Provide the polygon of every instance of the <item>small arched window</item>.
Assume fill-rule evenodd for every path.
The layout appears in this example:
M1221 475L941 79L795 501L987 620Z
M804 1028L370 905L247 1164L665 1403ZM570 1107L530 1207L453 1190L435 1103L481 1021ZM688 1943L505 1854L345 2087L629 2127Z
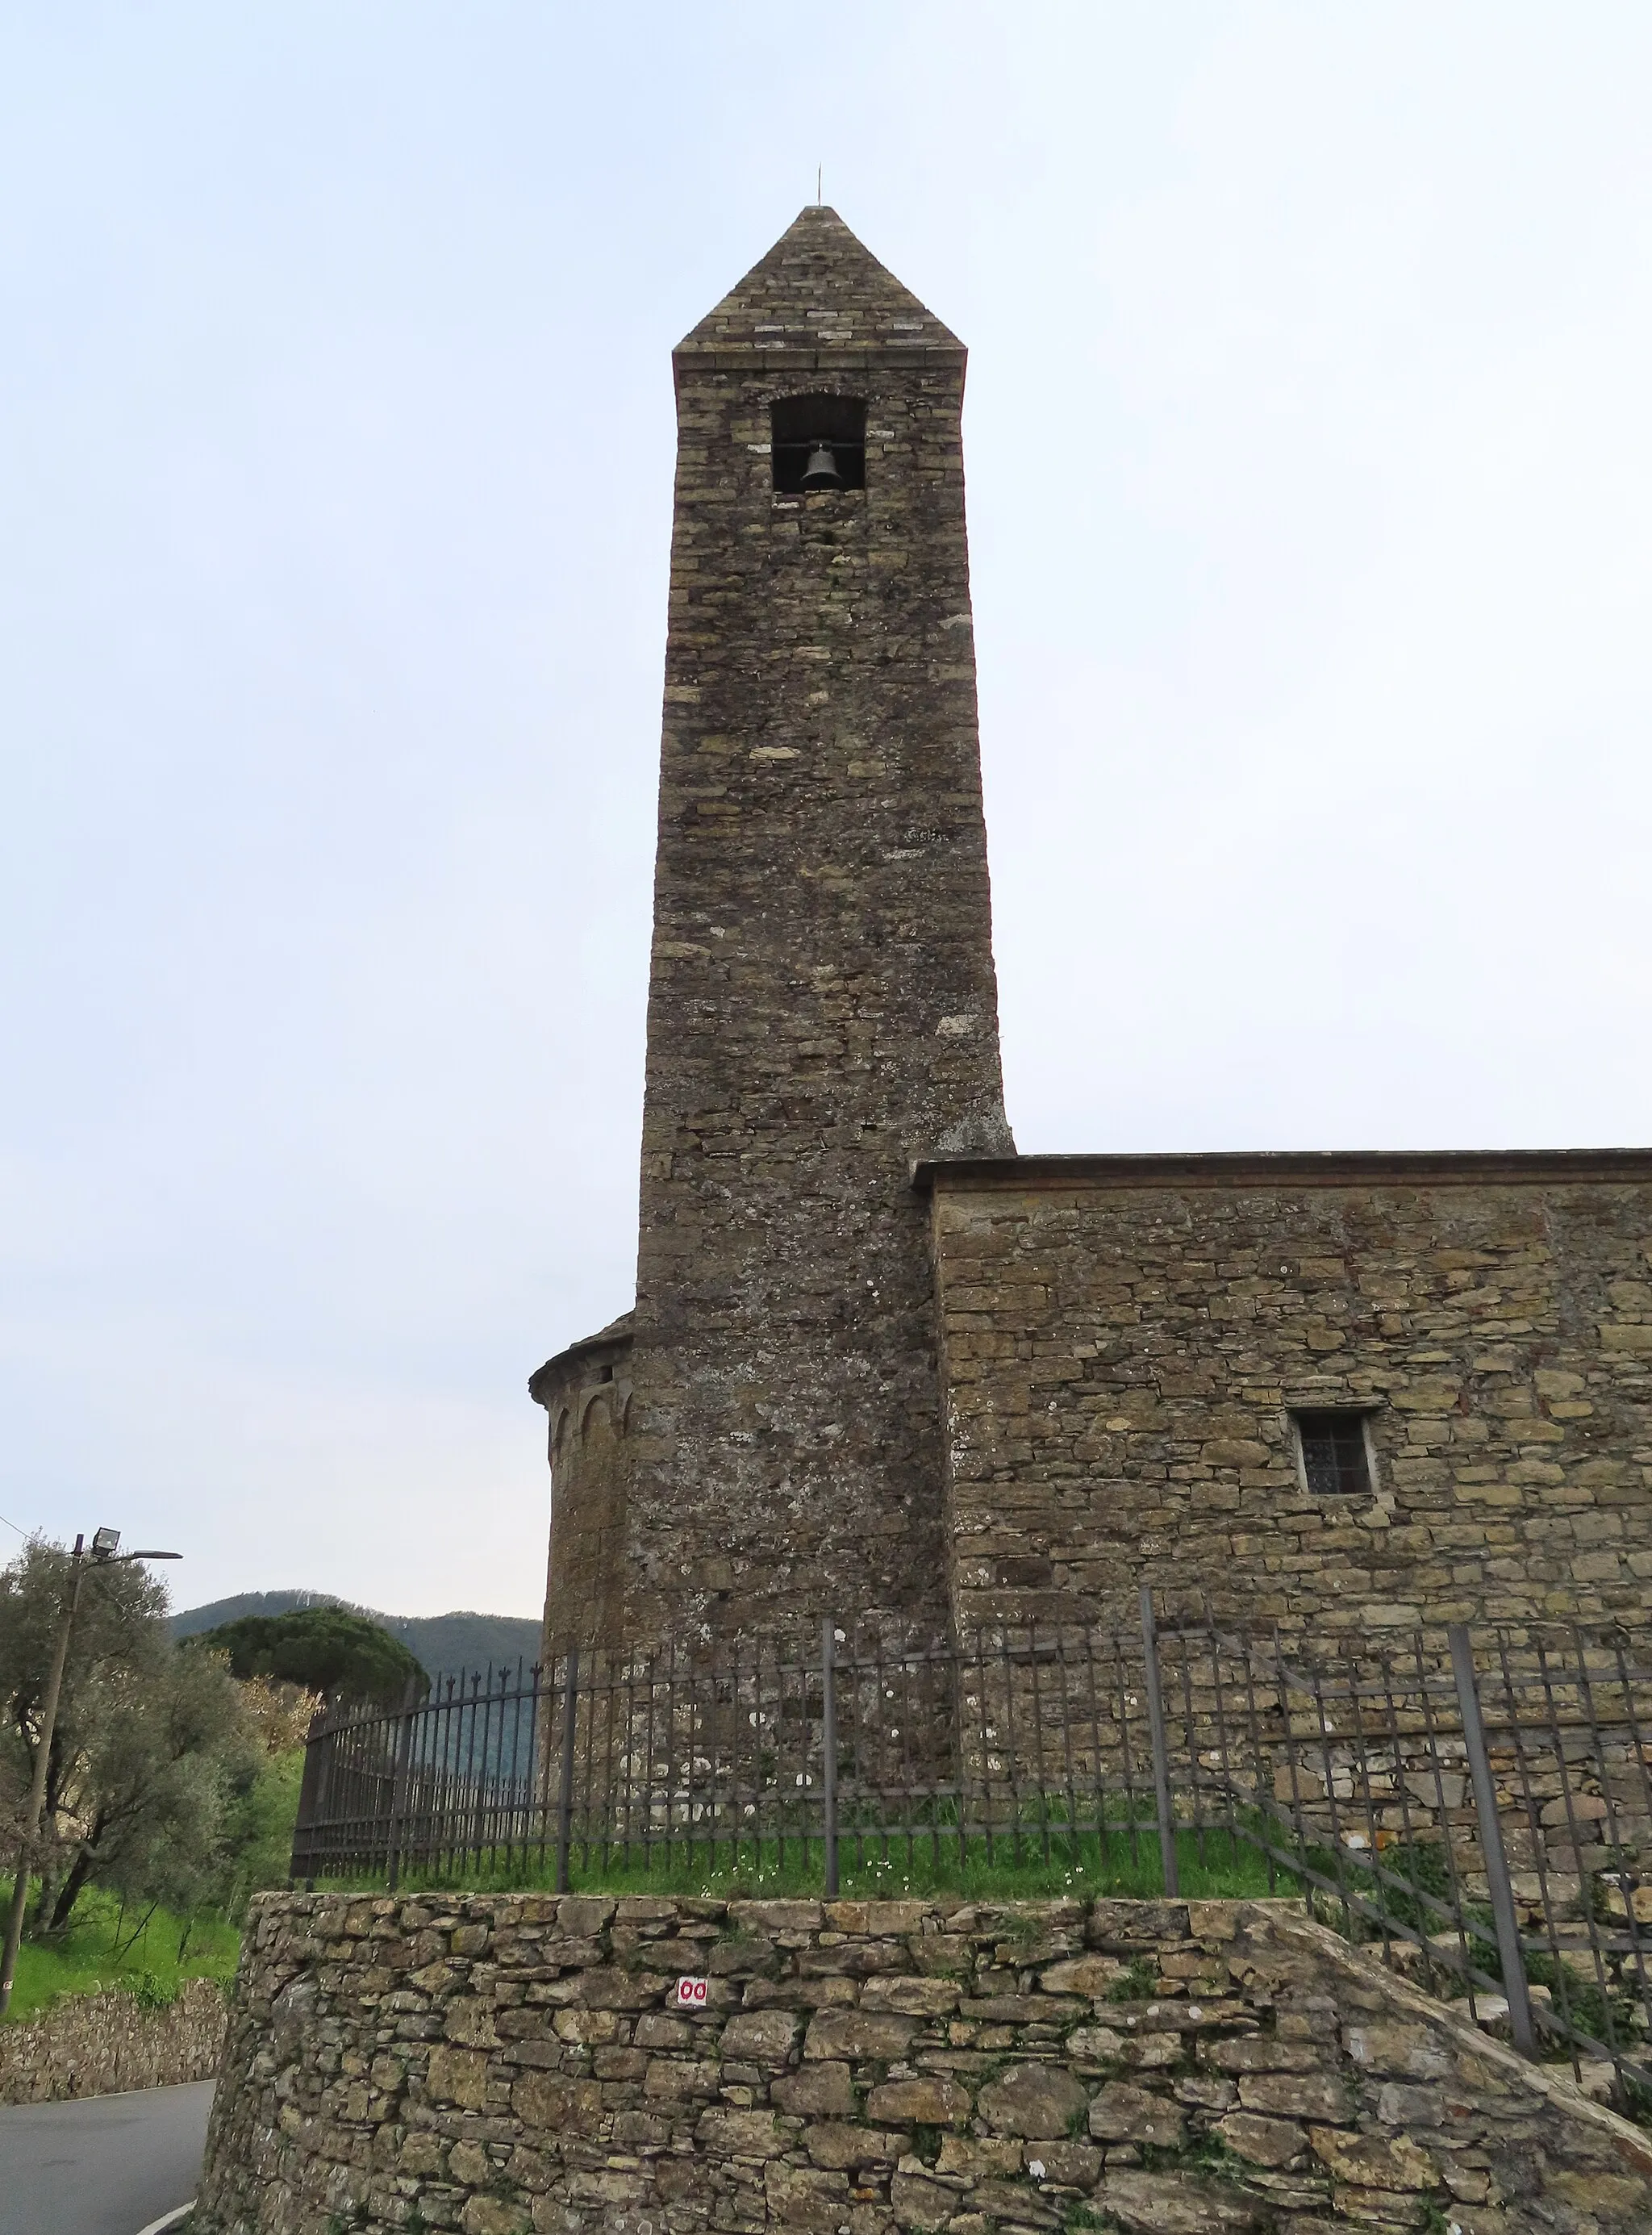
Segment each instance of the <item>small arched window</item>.
M846 396L824 393L775 398L771 407L771 449L774 488L778 494L798 494L813 488L859 489L865 487L865 400Z

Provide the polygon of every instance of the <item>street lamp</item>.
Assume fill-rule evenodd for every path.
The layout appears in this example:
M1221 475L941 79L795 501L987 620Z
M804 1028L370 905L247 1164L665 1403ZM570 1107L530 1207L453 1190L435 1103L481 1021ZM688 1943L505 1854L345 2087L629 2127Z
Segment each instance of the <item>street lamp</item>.
M0 2017L3 2017L10 2000L26 1906L29 1877L43 1807L49 1757L69 1639L87 1569L153 1559L178 1559L180 1553L145 1549L120 1554L120 1531L100 1527L88 1547L83 1535L77 1535L71 1559L72 1583L59 1627L46 1694L23 1832L18 1848L14 1887L0 1969Z

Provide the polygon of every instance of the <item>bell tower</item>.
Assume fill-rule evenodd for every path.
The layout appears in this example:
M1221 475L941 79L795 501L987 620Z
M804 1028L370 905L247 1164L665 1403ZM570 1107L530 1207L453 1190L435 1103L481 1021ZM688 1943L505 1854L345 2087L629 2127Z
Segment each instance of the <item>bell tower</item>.
M550 1626L629 1635L787 1632L826 1613L945 1628L942 1431L925 1212L909 1176L919 1157L1011 1152L1002 1096L980 770L960 427L966 351L945 326L874 259L830 208L812 206L674 352L678 427L634 1322L606 1333L605 1368L624 1386L623 1469L605 1462L600 1512L568 1513L561 1560L553 1530Z

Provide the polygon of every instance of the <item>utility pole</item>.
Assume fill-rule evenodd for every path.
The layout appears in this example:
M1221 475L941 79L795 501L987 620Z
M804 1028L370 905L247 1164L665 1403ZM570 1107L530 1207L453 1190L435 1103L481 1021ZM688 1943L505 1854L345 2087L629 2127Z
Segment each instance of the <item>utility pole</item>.
M0 2018L6 2014L11 1996L27 1901L29 1874L43 1809L50 1755L70 1637L88 1567L124 1564L140 1560L179 1558L180 1554L144 1550L118 1556L120 1531L99 1528L88 1550L83 1535L77 1535L70 1562L72 1581L60 1621L43 1704L34 1771L16 1861L15 1880L0 1969Z

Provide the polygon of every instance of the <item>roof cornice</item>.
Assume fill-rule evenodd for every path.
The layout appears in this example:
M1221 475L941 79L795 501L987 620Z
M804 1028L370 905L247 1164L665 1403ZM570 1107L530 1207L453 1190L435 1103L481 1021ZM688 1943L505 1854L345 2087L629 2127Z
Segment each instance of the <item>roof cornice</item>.
M672 362L676 377L708 370L780 376L811 373L869 372L886 368L967 364L968 351L962 343L866 346L850 345L812 347L767 344L761 347L732 344L720 347L673 351Z
M912 1185L920 1191L1137 1189L1158 1187L1215 1189L1452 1185L1628 1184L1652 1183L1652 1148L1567 1150L1398 1151L1371 1150L1284 1151L1043 1156L923 1159L912 1165Z
M545 1361L530 1378L527 1389L532 1400L544 1406L571 1367L607 1349L619 1353L630 1347L634 1332L634 1311L628 1311L593 1334L573 1342Z

